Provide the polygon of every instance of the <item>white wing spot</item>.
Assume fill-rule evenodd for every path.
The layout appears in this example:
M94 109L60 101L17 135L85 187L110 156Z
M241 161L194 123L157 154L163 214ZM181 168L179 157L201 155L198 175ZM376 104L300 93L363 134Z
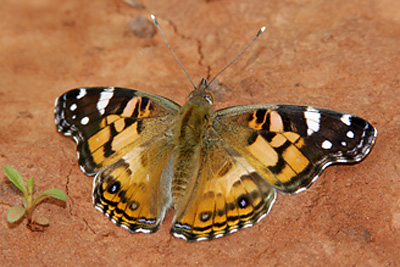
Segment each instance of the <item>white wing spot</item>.
M350 120L351 116L352 115L346 114L344 114L341 118L341 120L345 125L350 126L351 124Z
M76 118L76 114L74 114L73 116L72 114L72 119L75 120Z
M80 88L78 96L77 95L76 99L80 99L86 95L87 93L86 89L82 88Z
M321 115L316 109L309 107L308 106L307 111L304 112L304 117L305 117L308 129L307 130L307 135L310 135L315 132L318 132L320 128L320 121Z
M77 109L77 106L74 102L70 107L70 111L73 111Z
M112 88L107 88L106 90L100 93L100 97L98 101L96 106L100 114L103 115L108 104L113 95L114 95L113 90Z
M89 121L89 118L87 117L83 117L80 122L82 125L86 125Z
M321 144L323 145L321 145L323 149L331 149L332 147L332 143L330 141L326 140Z
M346 134L347 137L352 139L353 137L354 139L354 132L350 130L349 130Z
M343 141L342 140L341 144L344 148L345 147L347 146L347 142Z

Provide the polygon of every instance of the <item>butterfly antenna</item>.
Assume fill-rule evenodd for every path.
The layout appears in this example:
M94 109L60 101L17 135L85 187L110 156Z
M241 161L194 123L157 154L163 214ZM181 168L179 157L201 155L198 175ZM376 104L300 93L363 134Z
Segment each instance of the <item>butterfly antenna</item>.
M187 76L193 87L196 88L196 87L191 78L189 74L177 57L176 55L170 46L163 32L160 27L158 22L156 18L153 14L151 14L151 18L161 34L170 51L176 60Z
M264 26L262 27L261 27L259 31L258 31L256 35L251 41L239 55L235 57L232 61L219 72L215 75L213 79L209 82L208 86L209 86L214 82L217 77L229 67L247 50L254 42L266 29L266 27Z

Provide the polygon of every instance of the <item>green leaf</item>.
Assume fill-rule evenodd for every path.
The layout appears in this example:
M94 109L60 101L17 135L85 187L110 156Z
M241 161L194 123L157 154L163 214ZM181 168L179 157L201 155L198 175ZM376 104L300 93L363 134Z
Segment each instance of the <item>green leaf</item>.
M34 179L31 177L28 181L27 183L28 189L29 194L32 195L33 191Z
M34 200L33 205L33 206L42 198L47 196L56 198L64 201L66 200L66 196L64 192L62 190L55 188L51 188L53 189L48 189L46 190Z
M21 199L21 200L24 207L27 208L28 208L28 204L26 199L24 198Z
M17 221L22 218L22 217L25 213L26 212L25 208L24 208L20 206L14 206L10 208L8 212L7 217L8 222L12 223Z
M26 188L23 180L19 173L13 168L9 166L4 166L4 170L7 176L12 183L20 190L24 193L25 197L27 197L27 190Z
M56 188L53 188L45 190L42 194L48 196L65 201L66 201L66 197L65 193L61 190Z
M49 219L48 219L45 217L42 216L36 219L35 220L36 223L42 226L48 226L50 223Z

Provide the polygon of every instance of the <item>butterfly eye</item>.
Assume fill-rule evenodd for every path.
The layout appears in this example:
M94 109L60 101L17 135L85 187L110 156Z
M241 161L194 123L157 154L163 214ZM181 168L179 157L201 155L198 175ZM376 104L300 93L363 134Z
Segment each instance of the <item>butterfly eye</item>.
M192 90L189 95L188 98L189 99L193 98L195 91L196 90Z
M214 101L213 95L211 93L207 92L206 94L205 92L204 99L208 101L210 105L212 105Z

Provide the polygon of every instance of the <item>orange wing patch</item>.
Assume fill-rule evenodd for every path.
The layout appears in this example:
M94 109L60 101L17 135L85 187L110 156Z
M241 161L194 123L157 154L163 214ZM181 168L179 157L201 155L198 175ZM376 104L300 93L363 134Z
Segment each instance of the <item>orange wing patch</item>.
M301 149L305 146L304 138L295 132L285 129L284 120L277 110L266 110L262 109L246 113L239 113L238 115L223 119L223 127L218 127L217 131L221 133L223 138L227 140L234 148L243 153L260 175L276 188L285 191L285 184L290 183L295 179L312 164L308 158L303 153ZM241 132L243 136L238 138L231 133ZM238 129L231 128L235 121ZM240 143L242 139L247 141L247 143Z
M266 167L273 166L275 166L278 162L279 158L278 154L270 143L265 140L261 135L257 135L257 136L253 143L246 147L249 152Z

